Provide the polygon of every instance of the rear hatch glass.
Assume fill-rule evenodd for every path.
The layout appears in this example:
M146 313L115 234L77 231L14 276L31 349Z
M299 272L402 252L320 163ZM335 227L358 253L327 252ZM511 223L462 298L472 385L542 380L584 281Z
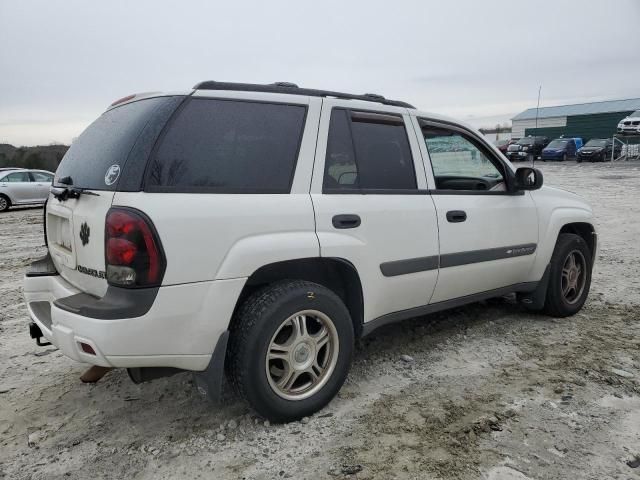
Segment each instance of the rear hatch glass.
M63 159L56 173L55 185L62 187L70 186L85 190L77 199L71 198L61 201L50 195L47 207L47 236L50 253L58 271L65 279L79 289L97 296L103 296L108 286L105 276L104 237L105 219L120 181L121 174L127 163L142 163L142 170L148 158L144 155L134 159L128 157L138 157L136 143L139 137L148 136L149 129L144 127L152 121L159 106L166 102L166 97L156 97L129 103L105 112L84 131L73 144ZM153 134L156 138L159 128L154 127ZM59 183L64 177L69 177L64 184ZM153 144L154 137L148 141Z
M119 177L129 153L142 130L160 104L164 101L166 97L156 97L126 104L107 111L91 124L73 143L57 169L54 184L58 186L61 178L70 177L74 187L96 190L116 191Z

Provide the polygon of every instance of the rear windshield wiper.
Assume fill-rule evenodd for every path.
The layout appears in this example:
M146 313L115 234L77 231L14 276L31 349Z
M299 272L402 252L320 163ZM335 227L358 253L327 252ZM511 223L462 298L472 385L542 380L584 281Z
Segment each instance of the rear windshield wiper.
M50 189L51 192L57 200L61 201L65 201L70 198L79 198L83 194L96 196L100 195L96 193L82 188L73 187L73 181L71 177L67 176L62 178L58 180L58 184L67 185L66 187L60 187L52 186Z

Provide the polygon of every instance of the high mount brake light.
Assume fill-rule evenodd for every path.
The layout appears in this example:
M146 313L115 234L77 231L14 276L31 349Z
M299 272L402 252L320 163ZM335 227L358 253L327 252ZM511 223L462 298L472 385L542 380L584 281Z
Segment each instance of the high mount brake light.
M111 104L110 103L110 107L126 102L134 98L137 95L133 94L121 98L115 101Z
M160 285L166 268L166 261L160 240L149 218L141 212L130 208L115 207L109 210L106 217L105 240L105 258L107 278L108 282L113 285L127 287L151 287Z

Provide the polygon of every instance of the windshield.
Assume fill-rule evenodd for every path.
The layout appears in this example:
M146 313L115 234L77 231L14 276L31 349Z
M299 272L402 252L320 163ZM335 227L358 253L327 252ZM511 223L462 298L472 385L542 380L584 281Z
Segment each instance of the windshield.
M530 145L534 144L534 138L532 137L528 137L526 138L520 139L517 143L521 145Z
M119 175L132 148L138 136L151 117L155 110L165 97L158 97L134 102L106 111L88 127L73 143L63 158L56 172L55 184L62 178L70 177L74 187L98 190L115 190L117 186Z
M588 142L587 142L585 146L590 147L602 147L606 145L607 141L608 140L596 139L595 140L591 140Z
M561 148L565 147L568 143L570 141L566 140L553 140L552 143L551 141L547 147L548 148Z

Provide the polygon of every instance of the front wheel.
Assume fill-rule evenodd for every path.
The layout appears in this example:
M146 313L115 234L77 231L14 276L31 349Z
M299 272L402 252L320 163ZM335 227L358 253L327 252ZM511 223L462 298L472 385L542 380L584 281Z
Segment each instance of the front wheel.
M314 413L324 407L336 394L343 384L349 370L353 351L354 337L353 325L348 311L341 299L329 289L314 283L303 281L284 281L269 285L251 295L239 309L232 326L227 359L228 371L232 384L238 392L258 413L272 421L281 422L296 420Z
M550 262L550 275L544 309L547 314L556 317L564 317L572 315L580 311L584 304L588 295L591 281L592 259L590 249L582 237L574 234L561 234L558 238L555 249Z
M7 210L10 206L10 202L7 197L3 196L5 195L0 195L0 212L3 212Z

